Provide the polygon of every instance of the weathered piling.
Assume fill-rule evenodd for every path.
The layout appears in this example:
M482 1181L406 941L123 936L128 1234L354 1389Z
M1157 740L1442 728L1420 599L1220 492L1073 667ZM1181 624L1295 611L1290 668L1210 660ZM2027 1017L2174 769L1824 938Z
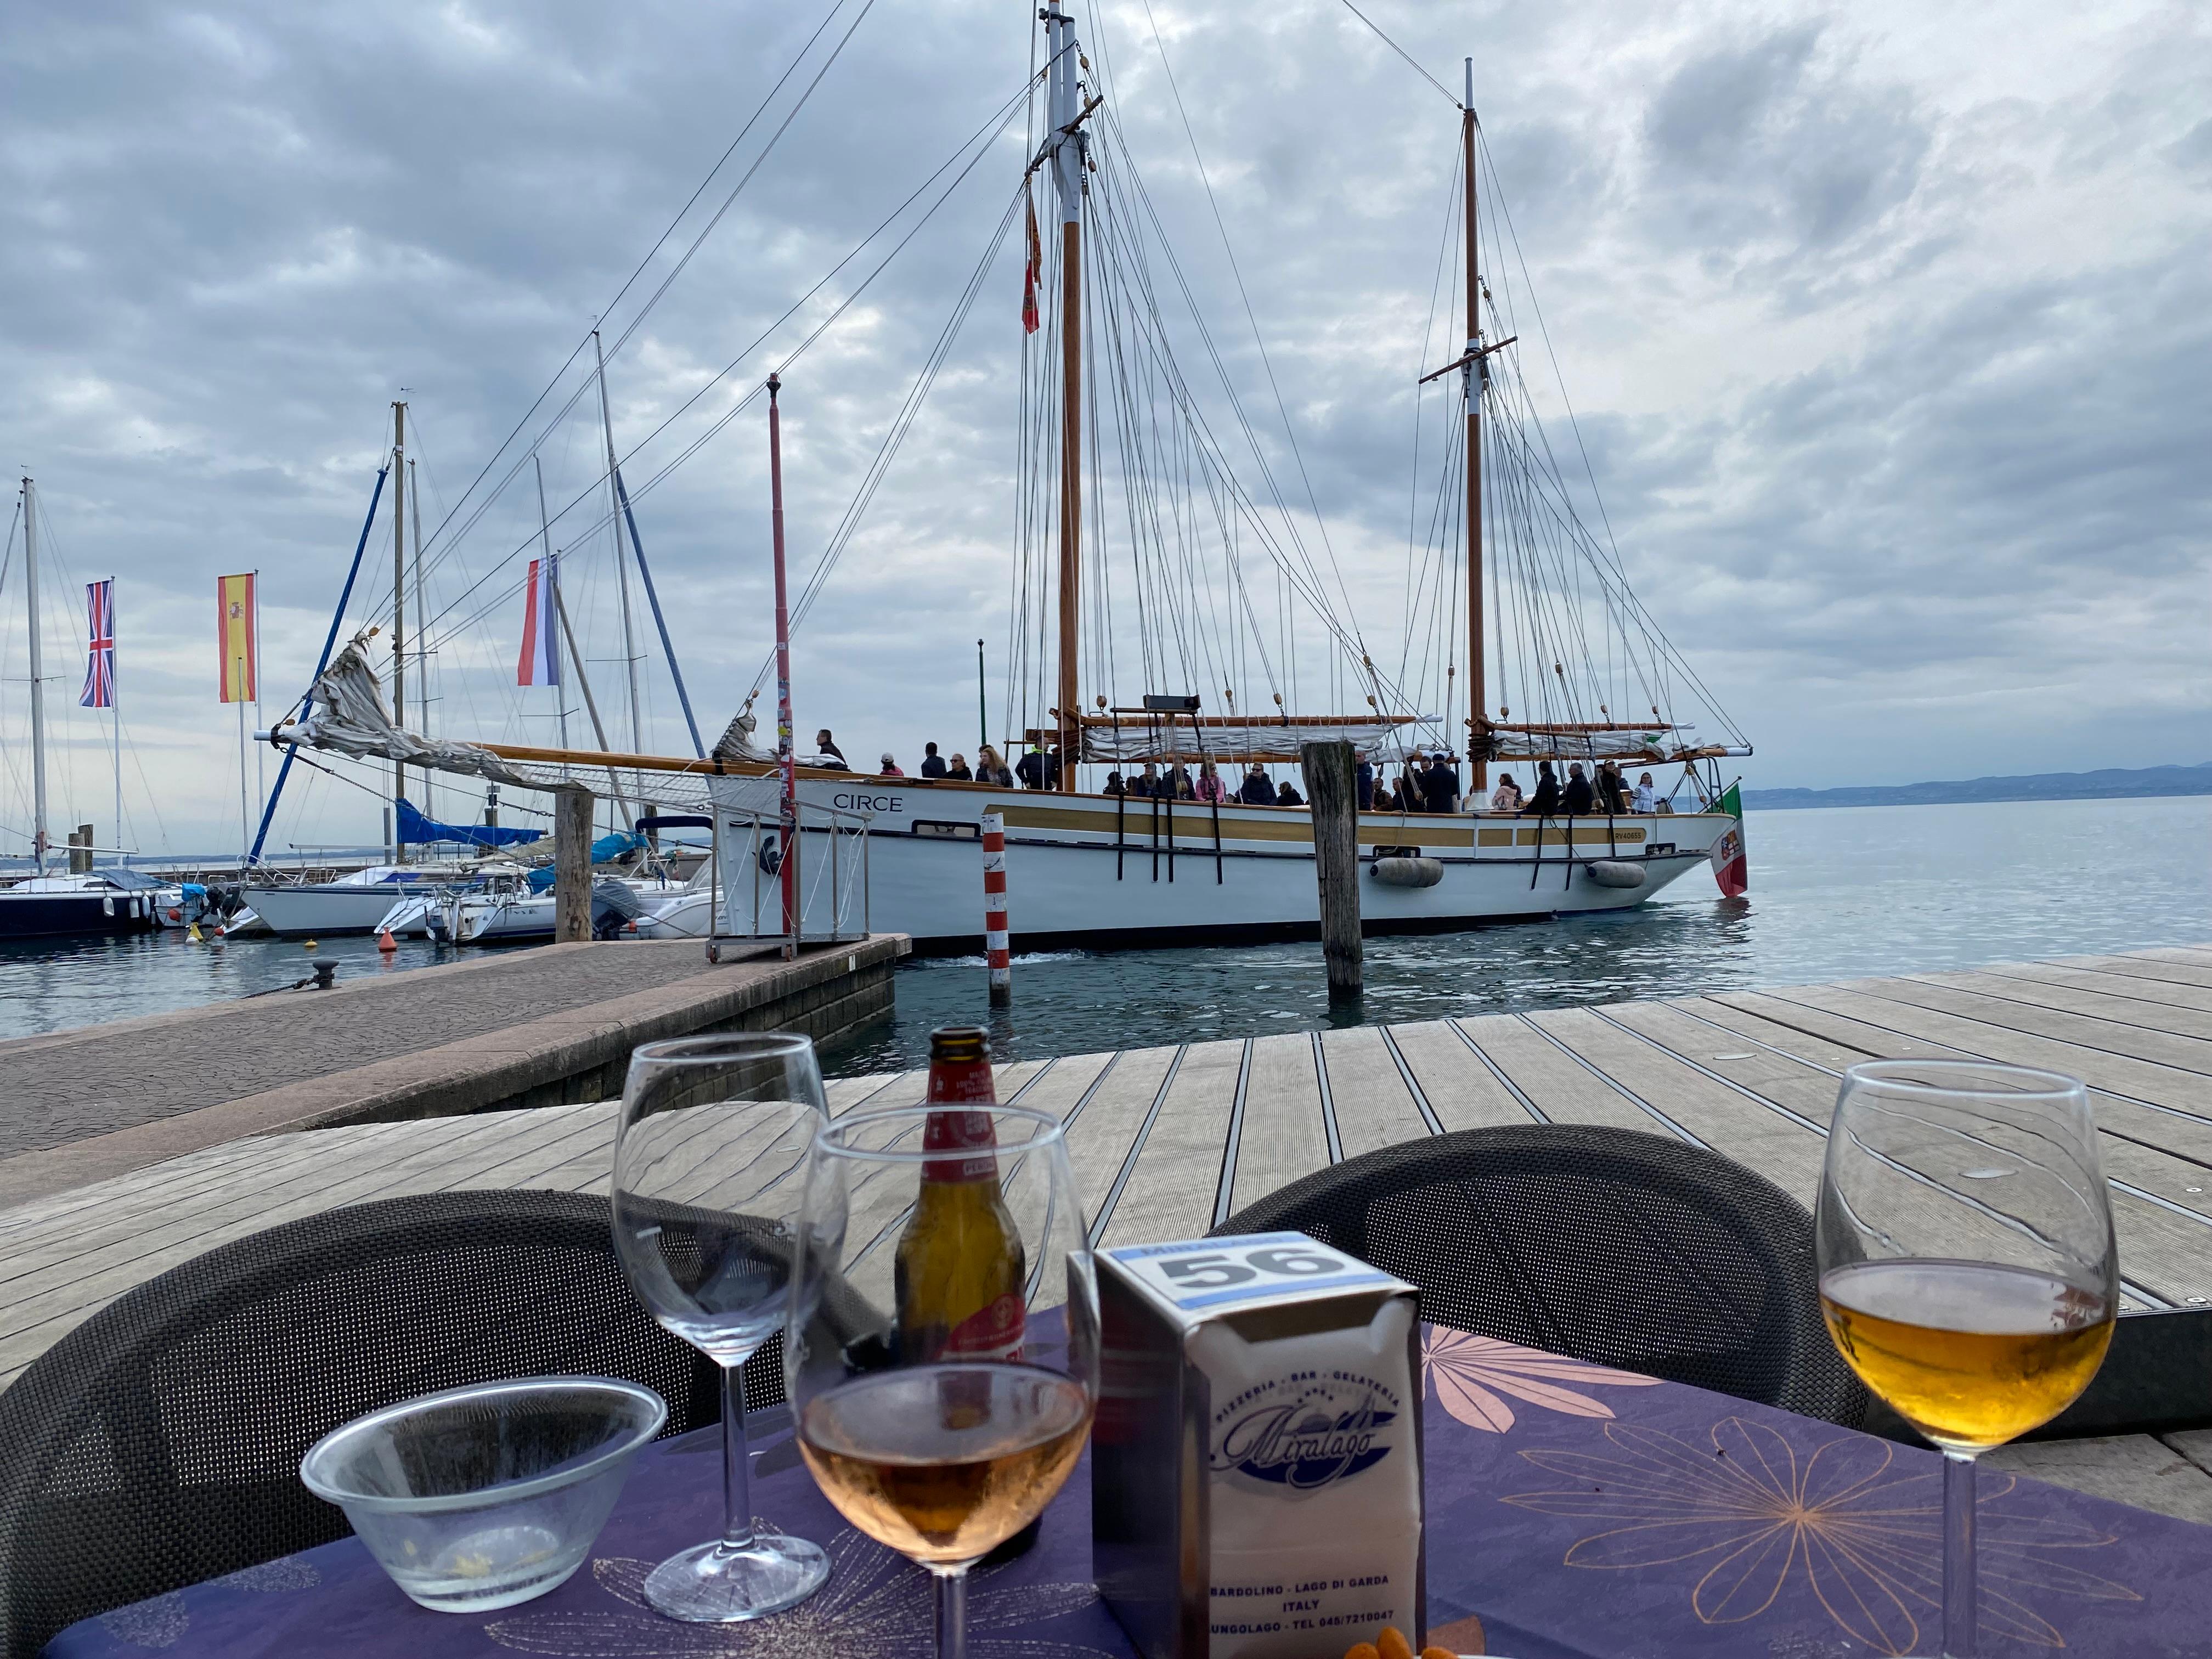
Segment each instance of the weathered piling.
M556 850L555 911L555 943L589 940L592 936L591 848L594 799L588 788L569 783L555 790Z
M1355 769L1352 745L1346 740L1302 743L1300 755L1312 820L1322 937L1329 994L1333 1001L1359 997L1363 988L1363 953L1359 905Z

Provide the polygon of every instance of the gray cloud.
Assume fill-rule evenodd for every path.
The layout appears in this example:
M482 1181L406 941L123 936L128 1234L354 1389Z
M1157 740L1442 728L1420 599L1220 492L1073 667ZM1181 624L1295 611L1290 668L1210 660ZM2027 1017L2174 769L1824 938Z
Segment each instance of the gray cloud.
M2203 663L2212 153L2200 102L2212 49L2179 13L2045 8L2009 25L2038 50L1992 58L1975 22L1896 8L1784 14L1717 1L1665 15L1404 9L1375 15L1449 84L1475 46L1486 129L1631 575L1759 743L1757 781L1814 784L2203 757L2212 680ZM118 575L127 718L144 764L129 811L140 843L223 844L235 790L230 714L212 702L209 584L224 570L262 569L270 702L303 684L359 526L393 397L409 388L431 527L440 522L814 27L818 9L459 5L367 13L244 3L29 15L0 42L0 379L8 454L39 475L63 559L76 576ZM1402 611L1414 374L1457 137L1453 111L1340 7L1222 14L1153 3L1184 100L1363 624L1386 640ZM631 447L750 340L1019 85L1030 47L1010 13L976 1L872 13L756 182L611 369L618 436ZM1002 671L1014 518L1018 264L1004 247L933 399L799 643L799 719L849 734L848 752L973 744L975 637ZM787 432L795 562L811 567L989 234L1024 160L1018 130L792 377ZM767 648L764 436L750 410L638 506L703 725L726 719ZM1272 465L1291 465L1142 5L1115 3L1085 33ZM548 703L512 686L518 549L536 524L526 474L433 572L438 721L456 733L544 738ZM588 502L563 522L595 675L620 655L605 538ZM22 823L20 578L0 605L0 822ZM55 818L108 816L100 726L71 712ZM279 841L352 840L374 825L370 796L324 783L283 822ZM555 507L589 491L600 440L588 396L544 451ZM761 378L790 330L631 464L639 483ZM653 665L647 740L680 747L672 690ZM53 599L50 645L74 685L75 593ZM389 592L389 532L380 524L356 614Z

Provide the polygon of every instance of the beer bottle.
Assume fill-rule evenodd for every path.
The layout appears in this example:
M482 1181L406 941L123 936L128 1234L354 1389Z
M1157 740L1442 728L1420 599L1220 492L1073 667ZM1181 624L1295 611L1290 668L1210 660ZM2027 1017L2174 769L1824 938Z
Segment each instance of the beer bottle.
M933 1108L925 1117L924 1160L915 1209L896 1248L895 1285L898 1346L902 1364L927 1364L942 1360L1011 1360L1021 1358L1025 1335L1025 1252L1003 1197L991 1115L971 1108L996 1103L983 1028L948 1026L932 1032L927 1101Z

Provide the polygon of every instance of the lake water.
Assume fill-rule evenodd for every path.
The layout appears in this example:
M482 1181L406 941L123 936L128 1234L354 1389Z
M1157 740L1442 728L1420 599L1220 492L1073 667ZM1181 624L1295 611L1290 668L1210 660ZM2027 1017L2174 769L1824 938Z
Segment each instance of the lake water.
M915 962L899 970L895 1018L825 1051L825 1065L842 1075L926 1064L928 1030L950 1022L986 1024L1002 1060L1364 1024L1396 1022L1981 965L2002 961L2212 940L2212 797L1752 812L1745 823L1752 889L1742 899L1723 899L1706 872L1692 871L1654 902L1630 911L1365 943L1364 999L1357 1009L1331 1011L1318 944L1015 957L1012 1008L992 1012L981 957ZM1018 886L1009 896L1018 922Z
M1722 900L1703 871L1686 875L1659 900L1631 912L1366 944L1366 994L1358 1011L1330 1011L1317 944L1016 957L1013 1008L992 1014L980 957L915 962L898 971L894 1018L833 1046L823 1060L838 1075L923 1064L930 1028L951 1022L989 1024L1001 1058L1028 1058L1379 1021L1525 1010L1637 996L1666 996L2212 939L2212 798L1753 812L1746 823L1753 889L1743 900ZM404 944L387 963L368 938L325 940L311 953L298 940L238 940L217 950L167 933L121 939L0 945L0 1036L17 1036L193 1006L290 983L335 958L341 981L455 957L428 944Z

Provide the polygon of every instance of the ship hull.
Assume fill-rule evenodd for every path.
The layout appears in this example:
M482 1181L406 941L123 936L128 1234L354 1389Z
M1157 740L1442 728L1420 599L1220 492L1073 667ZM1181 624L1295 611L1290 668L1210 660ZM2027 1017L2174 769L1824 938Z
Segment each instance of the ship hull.
M1111 949L1318 937L1319 915L1310 814L1303 809L1125 800L896 781L811 778L799 786L806 805L865 817L867 855L864 884L850 858L839 868L836 909L852 931L864 903L868 928L910 934L919 952L945 955L981 948L983 914L980 817L988 810L1005 820L1010 932L1015 949ZM1735 820L1715 813L1545 820L1487 814L1362 814L1359 820L1362 928L1370 934L1415 933L1633 908L1707 860L1711 844ZM780 932L777 878L748 830L725 823L720 846L726 933ZM810 826L800 848L805 930L828 933L832 908L827 830ZM1431 885L1397 885L1375 855L1391 849L1434 864ZM724 805L760 813L773 779L717 780ZM1635 885L1620 886L1622 866L1641 874Z

